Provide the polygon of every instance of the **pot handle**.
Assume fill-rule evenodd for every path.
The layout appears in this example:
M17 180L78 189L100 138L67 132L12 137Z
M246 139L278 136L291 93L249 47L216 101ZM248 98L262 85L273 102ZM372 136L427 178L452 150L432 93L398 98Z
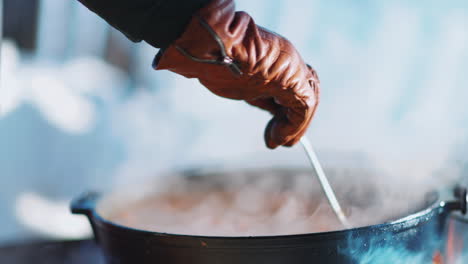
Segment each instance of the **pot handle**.
M459 211L463 214L467 214L468 204L468 195L467 188L465 187L460 186L456 186L454 190L454 195L457 200L448 202L445 205L452 211Z
M73 200L72 200L70 208L72 213L75 214L83 214L88 216L92 215L91 214L94 210L96 205L96 201L97 201L100 195L96 192L88 192L83 194L77 198Z
M460 206L462 214L466 214L467 213L468 205L468 192L466 187L458 186L454 189L454 194L457 199L459 199Z

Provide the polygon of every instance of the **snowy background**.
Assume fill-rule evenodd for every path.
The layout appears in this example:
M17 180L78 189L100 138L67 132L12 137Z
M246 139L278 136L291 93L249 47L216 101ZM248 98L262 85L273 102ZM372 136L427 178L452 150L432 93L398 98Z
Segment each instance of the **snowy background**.
M133 44L76 1L39 0L35 32L35 48L23 48L16 40L6 39L2 44L0 98L0 242L42 235L58 237L79 237L88 231L81 219L69 218L67 207L68 200L86 190L107 188L153 177L169 170L205 166L306 166L306 160L300 148L268 150L264 147L262 134L269 115L240 102L215 97L196 82L165 72L156 72L151 69L151 62L157 50L144 43ZM423 1L255 0L238 0L238 9L248 11L259 24L285 36L295 44L307 62L317 68L322 84L322 98L320 108L308 134L318 150L326 166L372 166L393 171L397 167L405 176L415 175L416 182L426 182L435 170L442 168L457 168L450 177L459 181L467 156L468 130L468 1ZM20 12L7 6L4 12ZM27 7L28 0L16 1Z

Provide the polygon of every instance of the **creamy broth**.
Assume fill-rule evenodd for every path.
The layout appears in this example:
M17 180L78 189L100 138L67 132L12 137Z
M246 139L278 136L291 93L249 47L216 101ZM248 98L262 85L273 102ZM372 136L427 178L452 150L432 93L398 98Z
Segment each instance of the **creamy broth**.
M156 183L154 188L149 185L144 186L149 192L136 188L128 188L132 196L120 194L118 199L112 196L101 203L99 212L107 219L119 224L133 228L157 232L178 234L212 236L261 236L284 235L330 231L343 229L333 212L311 172L293 173L279 172L267 174L238 173L238 175L213 175L201 177L172 177ZM392 207L397 199L410 199L397 193L386 192L383 200L368 180L364 187L358 177L369 177L363 173L357 175L351 182L348 177L341 180L347 184L338 185L336 191L354 227L376 224L395 219L413 212L409 206L396 208ZM417 194L411 200L416 201Z

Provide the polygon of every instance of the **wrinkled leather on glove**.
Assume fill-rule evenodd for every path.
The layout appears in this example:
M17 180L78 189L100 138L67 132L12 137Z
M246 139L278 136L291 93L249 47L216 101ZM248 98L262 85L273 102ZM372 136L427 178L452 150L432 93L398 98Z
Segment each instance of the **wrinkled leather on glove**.
M316 73L310 66L306 65L294 47L287 39L256 25L252 18L246 12L235 12L234 0L214 0L195 14L182 36L164 50L159 52L154 61L153 66L156 70L166 69L189 78L196 78L214 94L231 99L244 100L250 104L268 111L274 116L265 129L265 141L268 148L275 148L280 145L291 146L298 142L306 131L315 113L319 100L319 81Z

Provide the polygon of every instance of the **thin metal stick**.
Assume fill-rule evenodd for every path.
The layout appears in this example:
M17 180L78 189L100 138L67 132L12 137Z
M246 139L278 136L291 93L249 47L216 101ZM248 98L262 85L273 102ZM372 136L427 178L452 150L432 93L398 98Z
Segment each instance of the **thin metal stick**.
M311 164L315 170L319 181L324 192L334 212L342 225L346 228L350 228L352 227L344 213L329 182L327 178L312 146L309 140L304 136L300 141L308 157Z

